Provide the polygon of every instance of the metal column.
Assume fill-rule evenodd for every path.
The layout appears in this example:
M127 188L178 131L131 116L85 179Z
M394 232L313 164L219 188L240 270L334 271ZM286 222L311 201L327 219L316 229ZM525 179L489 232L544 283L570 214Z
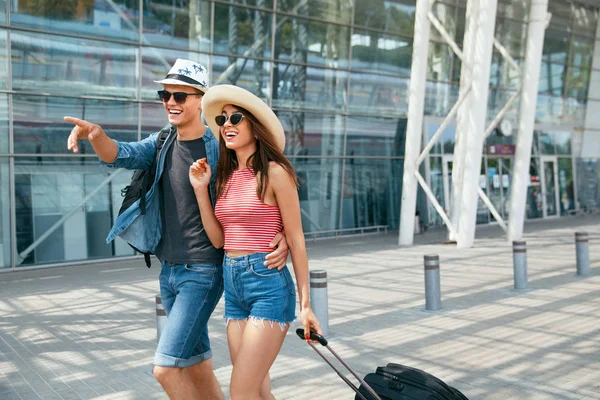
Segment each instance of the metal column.
M545 29L547 21L547 10L548 0L532 0L528 28L525 62L522 78L522 86L517 140L511 192L508 234L508 241L522 240L526 203L534 124L535 120L537 96Z
M471 106L471 95L469 94L458 110L452 173L452 180L451 184L452 188L450 205L446 205L450 211L450 217L453 227L458 228L463 178L463 169L465 153L469 119L469 113ZM460 89L458 94L463 95L466 91L471 89L474 46L477 40L477 29L476 16L478 12L479 6L478 0L468 0L466 10L465 27L465 31L463 43L463 58L461 66ZM455 235L450 230L449 237L449 241L456 241Z
M462 132L465 147L463 171L463 183L461 197L457 241L457 248L464 248L472 247L474 241L478 199L479 178L480 174L482 153L488 110L488 91L493 44L496 15L497 0L481 0L476 17L477 28L472 69L472 83L471 104L467 131Z
M430 0L417 0L416 4L415 23L409 94L407 131L406 135L404 168L402 188L400 224L399 245L413 245L414 229L418 183L415 174L421 147L423 120L426 76L430 28L430 24L427 15L430 9Z

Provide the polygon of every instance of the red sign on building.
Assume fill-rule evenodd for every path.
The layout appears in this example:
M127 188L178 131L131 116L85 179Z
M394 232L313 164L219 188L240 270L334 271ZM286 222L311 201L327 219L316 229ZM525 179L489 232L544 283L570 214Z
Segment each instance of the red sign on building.
M490 144L489 146L488 144L487 154L489 155L512 156L515 154L515 145L511 144Z

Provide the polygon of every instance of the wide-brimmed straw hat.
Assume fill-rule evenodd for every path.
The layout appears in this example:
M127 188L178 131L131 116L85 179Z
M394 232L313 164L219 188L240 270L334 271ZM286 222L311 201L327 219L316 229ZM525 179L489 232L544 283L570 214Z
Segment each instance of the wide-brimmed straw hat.
M200 64L186 59L177 59L165 78L154 82L160 84L182 85L194 87L204 93L208 90L208 84L207 86L208 77L206 68Z
M215 117L222 114L223 107L229 104L243 108L249 112L272 134L279 149L283 151L285 147L285 134L281 123L275 114L265 102L255 95L243 88L231 85L218 85L210 88L205 94L202 99L202 108L205 119L213 133L220 139L220 128L215 121Z

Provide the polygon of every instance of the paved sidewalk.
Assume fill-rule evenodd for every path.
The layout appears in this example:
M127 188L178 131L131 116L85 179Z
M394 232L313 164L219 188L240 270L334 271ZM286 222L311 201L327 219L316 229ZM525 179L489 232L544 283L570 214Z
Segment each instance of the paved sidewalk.
M496 226L480 228L474 249L457 250L454 245L439 245L445 234L434 231L418 237L417 247L397 248L397 234L308 242L311 268L329 271L329 315L332 347L363 375L388 362L408 364L429 371L464 392L471 399L600 399L600 216L529 223L527 233L530 290L523 292L512 291L512 249ZM153 296L158 292L156 262L150 271L140 260L0 274L0 399L103 399L167 399L150 373L156 337ZM276 399L353 399L353 393L322 360L290 331L281 353L271 371ZM424 312L423 258L425 254L440 254L443 311ZM224 388L228 385L230 372L221 301L210 323L216 373ZM590 233L591 276L584 279L575 275L574 231L582 229Z

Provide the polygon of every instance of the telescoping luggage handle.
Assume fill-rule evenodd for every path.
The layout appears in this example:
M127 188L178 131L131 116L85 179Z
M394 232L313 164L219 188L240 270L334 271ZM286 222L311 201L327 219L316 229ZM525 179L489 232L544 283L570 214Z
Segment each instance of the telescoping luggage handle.
M324 337L314 332L310 332L310 339L319 342L322 346L326 347L341 364L352 373L353 376L357 378L360 382L376 400L382 400L373 389L339 356L329 347L328 342ZM340 377L347 384L353 389L362 400L368 400L351 381L347 378L323 355L313 343L309 342L308 343L319 355ZM303 340L305 340L304 328L298 328L296 331L297 335Z

